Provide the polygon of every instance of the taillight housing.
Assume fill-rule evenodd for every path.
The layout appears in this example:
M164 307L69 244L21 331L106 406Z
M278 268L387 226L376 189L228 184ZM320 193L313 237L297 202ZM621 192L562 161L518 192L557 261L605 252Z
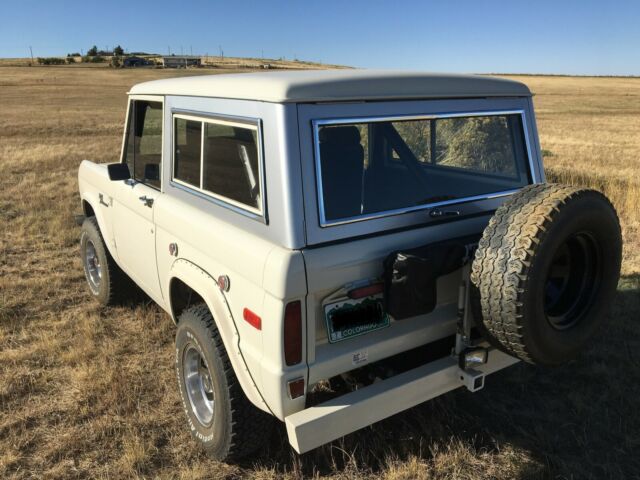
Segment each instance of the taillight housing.
M301 303L299 300L288 303L285 308L284 321L284 352L285 362L287 366L299 364L302 360L302 314Z

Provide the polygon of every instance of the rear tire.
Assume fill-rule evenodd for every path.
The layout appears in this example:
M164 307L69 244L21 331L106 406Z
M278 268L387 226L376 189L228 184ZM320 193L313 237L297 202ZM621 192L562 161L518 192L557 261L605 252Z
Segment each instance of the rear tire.
M620 225L614 208L606 197L597 191L554 184L538 184L526 187L506 201L496 212L483 234L473 263L471 277L474 312L489 340L504 351L527 362L548 365L557 365L573 359L592 337L603 319L614 297L620 272L622 249Z
M107 249L95 217L88 217L83 221L80 242L80 251L86 280L91 294L98 302L105 306L110 306L122 303L128 296L127 292L131 292L133 283L117 264Z
M176 337L176 370L182 403L192 435L212 458L222 461L239 459L254 452L262 446L267 438L273 425L273 418L253 405L246 397L236 377L211 314L204 303L189 308L180 315Z

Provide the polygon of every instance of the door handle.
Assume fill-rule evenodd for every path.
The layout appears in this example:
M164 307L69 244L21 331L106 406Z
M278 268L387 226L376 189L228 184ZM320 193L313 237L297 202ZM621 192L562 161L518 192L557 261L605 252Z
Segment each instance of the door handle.
M99 193L99 203L107 207L111 206L110 205L110 199L108 204L106 201L105 203L104 196L102 193Z
M151 208L154 202L154 198L150 198L145 195L140 197L139 196L139 200L143 202L145 206Z

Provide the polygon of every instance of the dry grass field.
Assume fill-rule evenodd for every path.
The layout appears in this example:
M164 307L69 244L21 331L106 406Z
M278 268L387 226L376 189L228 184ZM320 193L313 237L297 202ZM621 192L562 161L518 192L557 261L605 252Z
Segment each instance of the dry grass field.
M625 236L625 260L616 305L596 343L572 364L552 370L521 364L488 378L486 389L475 394L458 390L300 457L288 447L284 429L276 429L257 456L239 465L216 463L199 452L188 434L178 396L173 368L173 324L159 308L148 303L108 309L97 306L87 294L78 251L78 231L72 215L79 212L76 171L83 157L106 163L118 160L127 89L137 82L186 72L155 70L0 67L0 478L308 478L454 478L459 479L506 478L640 478L640 150L640 79L548 77L518 77L533 89L549 179L595 186L609 194L620 212Z

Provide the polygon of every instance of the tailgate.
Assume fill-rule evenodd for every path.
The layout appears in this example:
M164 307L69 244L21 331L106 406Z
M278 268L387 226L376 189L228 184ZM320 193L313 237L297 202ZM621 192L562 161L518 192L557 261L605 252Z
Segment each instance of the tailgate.
M365 301L382 303L381 294L375 294L350 302L346 302L345 293L352 289L381 282L384 259L394 251L476 234L482 231L489 217L479 217L459 220L420 228L310 248L303 250L308 286L307 306L309 385L367 364L434 341L455 334L456 324L458 287L461 279L460 269L440 278L437 282L437 306L432 312L397 321L390 317L384 319L362 320L363 329L344 338L334 335L330 337L326 312L334 308ZM375 309L363 310L363 315L370 315Z

